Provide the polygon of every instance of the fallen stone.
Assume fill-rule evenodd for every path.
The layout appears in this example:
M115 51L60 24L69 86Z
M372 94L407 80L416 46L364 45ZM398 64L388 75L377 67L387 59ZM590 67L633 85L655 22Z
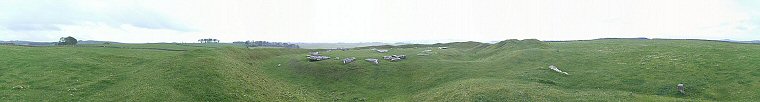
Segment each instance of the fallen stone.
M548 67L556 72L562 73L566 75L570 75L566 72L564 72L560 70L555 66L553 65L551 65Z
M353 62L355 59L356 58L353 57L349 58L343 59L343 63L346 64Z
M379 64L379 60L377 59L364 59L367 61L374 64Z
M306 58L309 59L311 61L318 61L330 59L330 57L326 56L310 56Z
M685 88L683 83L679 83L681 84L677 84L677 88L679 92L680 93L684 95L686 95L685 90Z

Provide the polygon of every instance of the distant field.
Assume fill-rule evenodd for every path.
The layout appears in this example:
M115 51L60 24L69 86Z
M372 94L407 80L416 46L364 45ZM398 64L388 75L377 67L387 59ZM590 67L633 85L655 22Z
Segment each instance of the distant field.
M298 44L301 48L308 49L327 49L344 48L348 48L361 47L372 46L387 45L391 45L393 44L381 43L298 43L297 46Z
M112 47L133 48L152 48L173 49L182 50L199 49L211 49L227 47L241 48L245 48L245 46L241 45L225 43L157 43L155 44L81 44L76 46L81 47Z
M760 55L760 45L693 40L652 40L607 39L587 41L555 42L546 43L534 40L508 40L493 44L471 42L428 45L417 45L374 47L391 50L387 53L378 53L368 49L322 52L326 56L343 58L356 57L357 61L346 65L337 60L310 62L304 56L307 52L316 50L298 49L260 48L249 49L241 46L204 44L183 45L171 44L133 44L83 45L76 47L40 47L0 46L0 98L4 101L227 101L520 101L734 101L749 101L760 100ZM394 54L404 54L410 58L397 62L382 60L378 66L367 62L365 58L379 58ZM675 86L679 83L685 83L687 95L678 94ZM548 65L555 65L570 75L565 75L549 70ZM423 50L432 50L431 56L416 56ZM451 49L438 49L434 46L447 46ZM154 49L137 49L133 48L158 48Z

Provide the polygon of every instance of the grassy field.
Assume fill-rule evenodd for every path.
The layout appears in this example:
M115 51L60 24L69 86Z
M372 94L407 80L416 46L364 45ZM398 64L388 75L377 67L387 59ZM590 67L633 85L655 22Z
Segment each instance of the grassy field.
M428 45L378 46L373 48L390 49L389 53L376 53L367 47L345 51L329 51L322 54L335 58L356 57L358 61L344 65L340 59L310 62L304 58L307 52L319 50L269 48L250 49L241 47L224 45L130 44L94 45L70 47L36 47L0 46L0 100L7 101L120 101L124 100L145 101L747 101L760 100L760 52L760 45L693 40L652 40L607 39L603 40L560 42L542 42L535 40L508 40L493 44L469 42ZM378 58L394 54L405 54L409 58L398 62L382 61L377 65L366 62L365 58ZM685 83L687 95L680 95L675 88L678 83ZM570 75L560 74L549 69L548 65L555 65ZM423 50L432 50L431 56L416 56ZM447 46L451 49L437 49L438 46Z
M368 42L366 43L298 43L296 44L300 46L300 48L307 49L326 49L345 48L364 47L369 46L391 45L395 45L390 43L372 42Z

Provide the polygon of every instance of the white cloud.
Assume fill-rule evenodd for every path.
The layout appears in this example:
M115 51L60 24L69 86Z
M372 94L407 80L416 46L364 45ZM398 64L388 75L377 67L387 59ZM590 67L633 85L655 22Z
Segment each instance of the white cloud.
M54 40L67 34L74 34L88 39L130 42L191 42L198 38L217 38L225 41L246 40L259 40L305 42L346 42L379 41L432 40L449 39L487 41L509 39L535 38L549 40L591 39L605 37L647 37L670 38L723 39L757 40L759 36L758 31L759 3L749 3L745 0L732 1L728 0L562 0L386 0L202 0L163 1L145 0L105 1L94 0L90 1L0 1L0 26L6 26L0 32L1 40Z
M168 29L186 31L190 29L169 19L164 17L163 14L158 14L151 10L147 10L136 4L127 2L114 2L90 0L82 1L60 0L52 1L0 1L0 12L3 12L3 18L0 22L0 26L4 26L6 29L16 31L55 31L62 30L56 25L80 25L85 22L98 22L105 23L109 26L116 27L122 24L126 24L133 25L138 27L154 29Z

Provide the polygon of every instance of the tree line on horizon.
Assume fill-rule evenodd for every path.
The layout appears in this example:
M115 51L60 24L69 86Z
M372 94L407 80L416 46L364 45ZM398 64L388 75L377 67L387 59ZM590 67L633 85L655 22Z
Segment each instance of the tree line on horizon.
M221 41L217 39L208 38L206 39L199 39L198 42L203 43L218 43Z
M294 44L280 42L276 42L260 41L254 41L250 40L248 41L236 41L232 43L235 44L242 44L248 47L276 47L293 48L301 48L298 45Z

